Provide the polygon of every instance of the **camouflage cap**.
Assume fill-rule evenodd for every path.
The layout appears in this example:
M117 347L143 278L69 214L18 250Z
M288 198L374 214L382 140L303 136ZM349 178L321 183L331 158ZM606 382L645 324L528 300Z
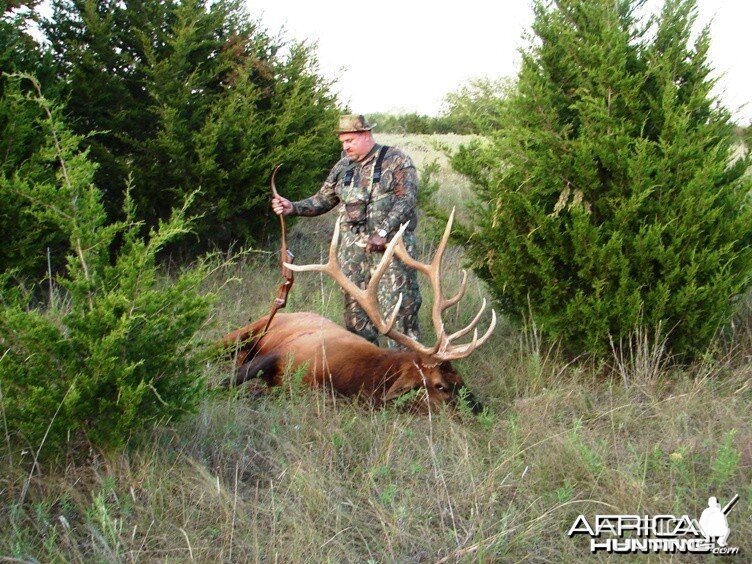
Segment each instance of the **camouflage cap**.
M336 132L337 134L355 132L368 131L372 130L375 124L369 124L363 115L346 114L339 117L339 126Z

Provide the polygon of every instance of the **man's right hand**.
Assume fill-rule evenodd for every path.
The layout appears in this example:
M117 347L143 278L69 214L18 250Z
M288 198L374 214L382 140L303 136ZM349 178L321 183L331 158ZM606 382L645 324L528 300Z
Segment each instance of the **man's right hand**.
M276 196L272 198L271 204L273 211L278 215L286 216L291 214L293 211L293 207L291 202L285 198L280 196Z

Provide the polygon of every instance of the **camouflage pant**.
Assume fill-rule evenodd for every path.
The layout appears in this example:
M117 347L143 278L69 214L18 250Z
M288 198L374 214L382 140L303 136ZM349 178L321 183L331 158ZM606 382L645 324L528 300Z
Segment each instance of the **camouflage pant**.
M379 309L384 317L390 316L402 293L402 301L395 325L395 329L419 341L418 312L422 302L415 270L406 266L402 261L394 257L379 283L378 294ZM338 256L340 266L344 274L361 288L366 287L374 270L383 256L383 253L365 253L365 246L368 236L364 234L356 234L349 231L343 231ZM349 294L345 294L345 303L344 322L348 330L365 338L377 345L379 333L364 311ZM405 245L410 255L414 257L416 240L413 233L405 233L404 238ZM403 348L391 339L387 339L387 347L392 348Z

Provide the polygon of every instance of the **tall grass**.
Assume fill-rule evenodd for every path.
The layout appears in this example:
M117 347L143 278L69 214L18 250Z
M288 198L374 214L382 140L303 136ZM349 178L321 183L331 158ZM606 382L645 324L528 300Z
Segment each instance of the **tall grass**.
M752 454L750 309L744 306L731 334L697 366L678 367L665 357L660 340L636 333L631 343L616 347L612 362L601 364L567 360L538 334L533 319L522 332L502 323L488 344L457 365L469 386L488 409L480 418L449 410L416 417L394 406L377 412L356 402L301 387L293 377L287 387L259 396L243 391L213 392L195 417L159 428L147 445L109 458L93 452L88 461L71 461L63 468L40 468L29 478L30 453L13 453L2 441L0 483L0 560L89 562L94 561L363 562L578 561L589 553L586 540L565 535L577 515L603 513L700 515L710 494L725 502L737 493L741 499L729 516L731 546L739 546L744 559L752 553ZM281 277L274 254L256 253L217 275L214 284L222 296L210 338L266 313ZM326 278L299 273L287 307L292 311L312 310L338 321L342 314L341 293ZM290 240L301 262L319 260L325 251L333 219L299 220ZM466 301L447 313L448 322L458 326L471 318L487 292L472 276ZM458 287L462 250L450 249L446 255L447 293ZM219 383L230 368L222 362L206 365L209 381ZM433 242L423 238L423 259L432 256ZM431 339L427 305L422 311L423 326Z

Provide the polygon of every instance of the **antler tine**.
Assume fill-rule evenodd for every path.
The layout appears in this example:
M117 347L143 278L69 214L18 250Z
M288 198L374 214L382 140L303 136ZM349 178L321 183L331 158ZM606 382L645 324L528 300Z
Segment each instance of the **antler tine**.
M454 218L455 208L453 208L446 225L444 232L433 259L429 265L423 271L429 278L434 296L432 311L432 321L436 332L437 338L436 344L433 348L431 354L435 355L446 343L446 334L442 318L443 311L448 307L447 302L441 289L440 272L443 257L449 238ZM464 288L461 288L461 293L464 293Z
M437 352L434 357L442 361L455 360L467 357L477 348L484 344L489 338L496 326L497 319L495 310L492 309L492 317L490 325L482 337L477 338L477 327L474 331L473 342L458 346L447 347L446 350Z
M375 292L380 280L391 262L393 256L396 248L400 243L404 247L402 239L408 223L402 224L397 232L387 246L380 261L377 266L372 275L367 288L367 292Z
M467 271L463 269L462 271L463 277L459 290L455 296L450 299L444 300L443 310L444 310L457 304L464 295L466 290L467 278Z
M383 334L388 334L393 328L403 300L403 295L401 292L398 297L397 303L393 309L392 313L387 321L386 329Z
M443 255L450 236L451 230L453 223L455 212L455 207L453 207L447 222L445 229L433 260L431 264L433 265L436 264L438 269L443 258Z
M446 338L446 344L450 343L455 339L459 338L465 335L475 328L481 317L486 307L486 299L484 298L480 309L476 315L470 323L465 327L454 333Z
M428 276L434 295L432 311L432 321L436 332L437 338L436 345L433 347L431 355L435 355L446 343L446 334L442 318L443 311L448 307L447 302L441 289L440 271L444 253L446 249L454 219L455 211L453 207L443 234L433 259L423 272ZM460 288L460 296L464 292L464 288Z
M315 271L325 273L329 275L347 292L352 295L361 294L363 291L345 276L339 268L337 262L337 249L339 240L340 224L340 220L338 217L330 245L328 260L326 264L297 265L285 262L284 265L291 270L298 272Z
M441 239L431 263L427 264L419 262L410 256L402 240L400 240L395 252L396 256L406 264L411 267L421 272L430 278L433 272L438 272L449 238L454 217L455 208L453 208ZM463 269L463 274L466 272Z
M336 222L332 239L330 243L328 260L326 264L318 264L298 265L290 263L284 263L285 266L297 272L316 271L325 271L333 265L336 265L336 254L339 240L340 222L339 217Z
M340 232L341 218L338 218L335 224L333 235L330 244L329 252L329 256L328 263L336 264L337 255L337 251L339 240Z

